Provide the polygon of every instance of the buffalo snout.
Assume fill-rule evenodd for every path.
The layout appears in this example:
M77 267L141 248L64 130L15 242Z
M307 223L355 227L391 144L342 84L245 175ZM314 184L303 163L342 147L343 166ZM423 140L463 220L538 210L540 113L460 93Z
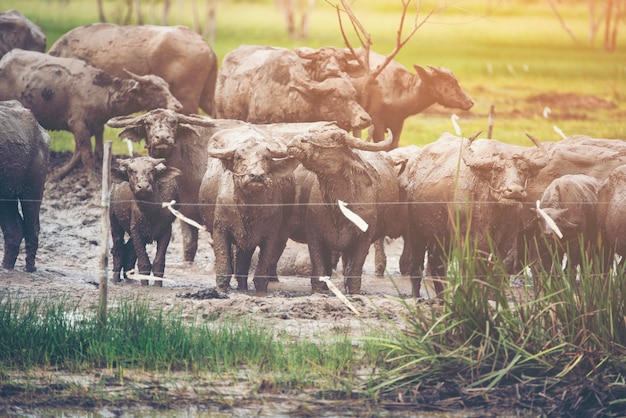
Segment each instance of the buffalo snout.
M514 200L518 200L522 201L527 197L527 193L524 187L520 185L510 185L505 188L502 194L503 198Z

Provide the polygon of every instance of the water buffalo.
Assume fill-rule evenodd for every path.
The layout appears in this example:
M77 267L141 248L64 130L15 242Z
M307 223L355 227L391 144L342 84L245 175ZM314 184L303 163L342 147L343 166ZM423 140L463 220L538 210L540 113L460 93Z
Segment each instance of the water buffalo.
M418 156L422 149L415 145L409 145L392 149L388 153L393 162L398 177L399 191L399 202L407 202L407 192L410 181L411 164L416 161ZM410 274L411 255L410 242L408 235L408 206L403 204L403 207L394 221L401 225L403 241L403 249L399 263L399 269L401 274L406 275ZM384 248L384 238L375 242L375 264L376 274L379 278L383 276L387 266L387 260Z
M125 26L108 23L97 23L75 28L58 39L51 47L48 53L55 56L81 59L117 77L128 78L124 68L138 75L154 74L164 79L170 86L171 92L183 105L181 112L186 114L197 113L201 107L207 114L213 115L214 92L218 69L217 55L199 34L184 26L129 25Z
M620 165L614 169L603 183L598 193L597 219L602 245L602 252L605 270L611 267L610 263L614 254L618 254L622 257L626 257L626 218L624 215L624 207L626 207L626 165Z
M470 237L478 250L488 253L494 251L497 260L503 261L515 246L519 223L527 193L525 189L526 181L547 164L548 157L538 141L535 148L516 146L489 139L474 141L476 135L469 139L461 138L446 133L436 141L423 147L416 160L412 162L407 193L409 208L409 232L412 250L411 277L414 296L418 298L422 281L425 250L428 250L430 270L436 276L443 277L447 262L446 257L454 238L455 230L462 237ZM436 282L436 290L439 295L442 290L441 284Z
M75 151L71 160L55 174L57 178L64 177L80 160L91 175L95 175L95 162L91 147L90 139L93 134L101 145L105 122L111 117L130 114L140 110L164 107L180 110L181 105L169 92L167 83L157 76L137 76L131 73L133 79L119 79L78 59L53 57L43 53L14 49L0 60L0 100L16 99L31 110L41 125L48 130L66 130L72 132L75 138Z
M468 110L473 107L474 101L461 86L451 70L441 67L431 66L427 69L414 64L417 74L411 73L401 64L393 60L385 64L387 57L372 51L369 52L369 61L365 60L366 49L360 48L355 50L357 57L348 49L333 47L325 47L318 50L297 50L299 56L310 61L306 68L320 81L325 77L343 72L348 75L358 93L358 101L372 118L374 141L382 141L387 128L391 130L394 139L393 148L398 146L403 125L406 118L420 113L435 103L451 108ZM369 62L369 68L363 68L363 63ZM379 71L378 75L373 73Z
M16 48L41 52L45 52L46 44L46 36L39 26L35 24L28 19L17 10L10 10L5 12L0 12L0 58L13 49Z
M303 65L302 61L294 51L282 48L262 46L243 45L227 54L223 60L216 87L215 104L216 117L239 119L254 123L334 121L340 127L349 130L363 128L371 124L370 116L356 101L357 92L348 77L342 74L319 81L312 79Z
M155 277L163 277L165 266L166 252L170 241L174 216L168 209L163 207L161 203L179 199L175 178L182 173L177 168L164 166L164 159L154 159L150 157L140 157L126 160L118 160L119 167L113 173L119 182L112 185L110 212L114 281L119 281L122 268L126 271L133 268L136 260L140 274L148 275L152 272ZM155 240L158 245L152 265L150 261L145 246ZM162 286L162 281L156 279L155 286ZM129 235L128 243L124 241L125 234ZM142 284L148 285L147 280L142 280Z
M538 252L542 268L547 271L555 271L553 264L556 258L560 262L564 255L567 254L568 260L567 265L574 268L582 262L582 248L592 253L597 248L596 239L598 235L597 220L597 194L603 182L595 178L582 174L572 174L560 177L552 181L543 194L540 200L540 207L555 223L562 237L548 224L546 219L538 211L537 216L543 236L536 241L540 248ZM549 248L543 247L544 242Z
M544 192L554 180L566 175L577 174L583 174L604 181L616 167L626 163L626 140L594 138L583 135L575 135L556 142L543 142L542 145L550 155L546 166L529 179L526 187L527 195L524 203L525 209L521 218L522 227L518 238L517 259L518 267L522 268L524 264L533 262L537 256L534 247L536 242L541 243L543 234L534 211L537 200L541 199Z
M4 254L1 266L6 269L14 269L22 239L24 239L26 253L25 270L29 272L35 271L35 259L38 246L38 239L40 226L39 215L50 151L50 139L47 133L37 122L32 112L25 108L18 101L2 101L0 105L0 225L4 238Z
M212 234L215 257L216 283L219 291L226 292L233 274L235 274L240 292L248 289L247 278L254 251L259 248L259 258L253 279L257 293L266 293L269 279L276 278L276 266L289 237L288 220L291 215L295 194L293 171L299 164L298 160L287 158L287 149L281 140L274 140L267 132L252 125L220 131L213 136L208 146L209 164L199 192L199 200L204 224Z
M391 135L386 141L375 144L362 141L335 126L329 125L293 137L288 146L288 154L298 159L309 172L299 177L294 228L291 234L291 239L307 243L312 265L311 283L314 293L324 289L318 277L331 275L333 263L332 252L341 252L346 293L356 294L360 292L363 265L370 246L374 241L385 236L398 237L402 233L401 226L395 222L403 206L399 205L399 189L397 177L391 160L387 154L373 151L388 150L393 139ZM350 213L355 214L361 219L355 222L349 219Z
M122 116L110 119L107 124L114 128L124 128L118 136L138 143L144 138L150 156L157 158L164 158L167 166L179 168L183 174L177 178L178 188L180 196L181 213L187 217L197 222L202 221L198 207L198 194L202 180L207 170L207 163L208 159L207 148L209 140L215 132L248 124L244 122L235 120L211 119L197 115L184 115L168 109L155 109L143 115L137 116ZM181 222L181 229L183 237L184 260L190 262L194 260L197 250L198 230L194 227Z

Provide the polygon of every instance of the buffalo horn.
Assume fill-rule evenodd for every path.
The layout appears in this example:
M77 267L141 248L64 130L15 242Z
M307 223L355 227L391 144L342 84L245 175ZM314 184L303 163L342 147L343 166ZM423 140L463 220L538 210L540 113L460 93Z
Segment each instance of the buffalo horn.
M189 115L177 114L178 120L179 123L183 123L188 124L194 126L211 127L215 127L215 123L212 119L202 116L203 115L191 114Z
M353 136L346 132L343 136L344 143L349 147L361 150L368 151L386 151L390 150L393 142L393 136L390 129L387 129L387 138L380 142L367 142Z
M549 158L547 150L545 148L535 137L528 133L526 133L527 136L535 145L541 152L541 154L539 157L531 159L529 157L529 163L536 167L541 168L546 166L549 161Z
M127 127L133 125L139 125L140 121L142 120L143 116L134 116L131 115L127 116L120 116L112 118L107 121L107 126L114 128L122 128Z
M471 167L481 167L490 165L494 162L496 158L492 156L490 157L484 157L480 158L476 157L471 146L473 142L483 131L479 131L471 136L463 145L463 154L462 156L464 163Z

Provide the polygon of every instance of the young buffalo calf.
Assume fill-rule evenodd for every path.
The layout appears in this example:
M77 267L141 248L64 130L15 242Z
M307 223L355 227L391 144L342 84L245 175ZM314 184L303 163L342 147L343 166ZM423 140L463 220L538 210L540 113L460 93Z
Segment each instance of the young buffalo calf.
M169 244L174 216L168 209L162 207L162 202L178 201L178 192L175 178L183 173L176 168L163 165L164 159L154 159L149 156L119 161L119 167L113 174L118 182L113 185L111 192L111 208L110 215L113 246L112 250L114 269L114 281L119 281L122 268L125 276L127 271L133 268L136 260L140 274L149 275L151 271L155 277L163 277L164 272L166 251ZM157 249L152 266L145 247L145 245L157 241ZM162 287L162 281L157 280L154 285ZM130 237L126 244L124 238L126 232ZM148 285L148 280L142 280L142 285Z

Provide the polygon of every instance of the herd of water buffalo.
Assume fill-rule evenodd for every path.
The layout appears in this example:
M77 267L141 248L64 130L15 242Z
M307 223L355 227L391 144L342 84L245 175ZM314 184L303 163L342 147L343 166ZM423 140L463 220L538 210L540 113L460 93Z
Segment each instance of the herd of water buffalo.
M116 160L110 210L114 281L134 268L141 274L163 277L174 215L160 203L173 201L184 216L205 226L213 237L217 290L226 292L234 275L240 290L248 290L248 275L254 251L260 250L253 280L257 292L267 292L268 281L277 278L277 264L289 239L309 245L312 291L322 291L326 285L318 279L330 274L341 256L346 293L360 293L362 269L371 244L377 243L376 269L381 275L385 265L382 238L403 236L405 247L400 263L401 272L411 277L415 297L419 295L426 253L431 275L445 276L447 250L456 230L474 241L477 249L490 254L514 273L527 263L553 270L554 253L567 254L571 266L581 262L584 252L607 255L626 255L626 218L621 210L626 200L626 141L573 136L557 142L541 142L530 136L534 146L515 146L492 139L464 138L446 134L424 147L397 147L405 119L435 104L468 110L475 104L448 68L414 66L415 74L388 57L363 49L330 47L286 49L276 47L244 45L226 54L218 71L218 58L203 38L186 27L126 26L100 23L79 27L62 36L46 53L46 34L15 10L0 14L0 224L4 237L3 268L14 269L22 239L25 243L26 271L34 271L39 229L39 214L51 144L46 130L68 130L75 135L75 152L70 162L47 180L52 182L73 170L80 161L96 181L96 169L102 157L104 124L120 130L119 136L137 142L144 140L149 156ZM182 222L185 261L193 261L197 249L198 229ZM371 142L362 140L351 133L370 127ZM158 249L151 263L145 247L156 240ZM198 115L201 109L213 118Z

